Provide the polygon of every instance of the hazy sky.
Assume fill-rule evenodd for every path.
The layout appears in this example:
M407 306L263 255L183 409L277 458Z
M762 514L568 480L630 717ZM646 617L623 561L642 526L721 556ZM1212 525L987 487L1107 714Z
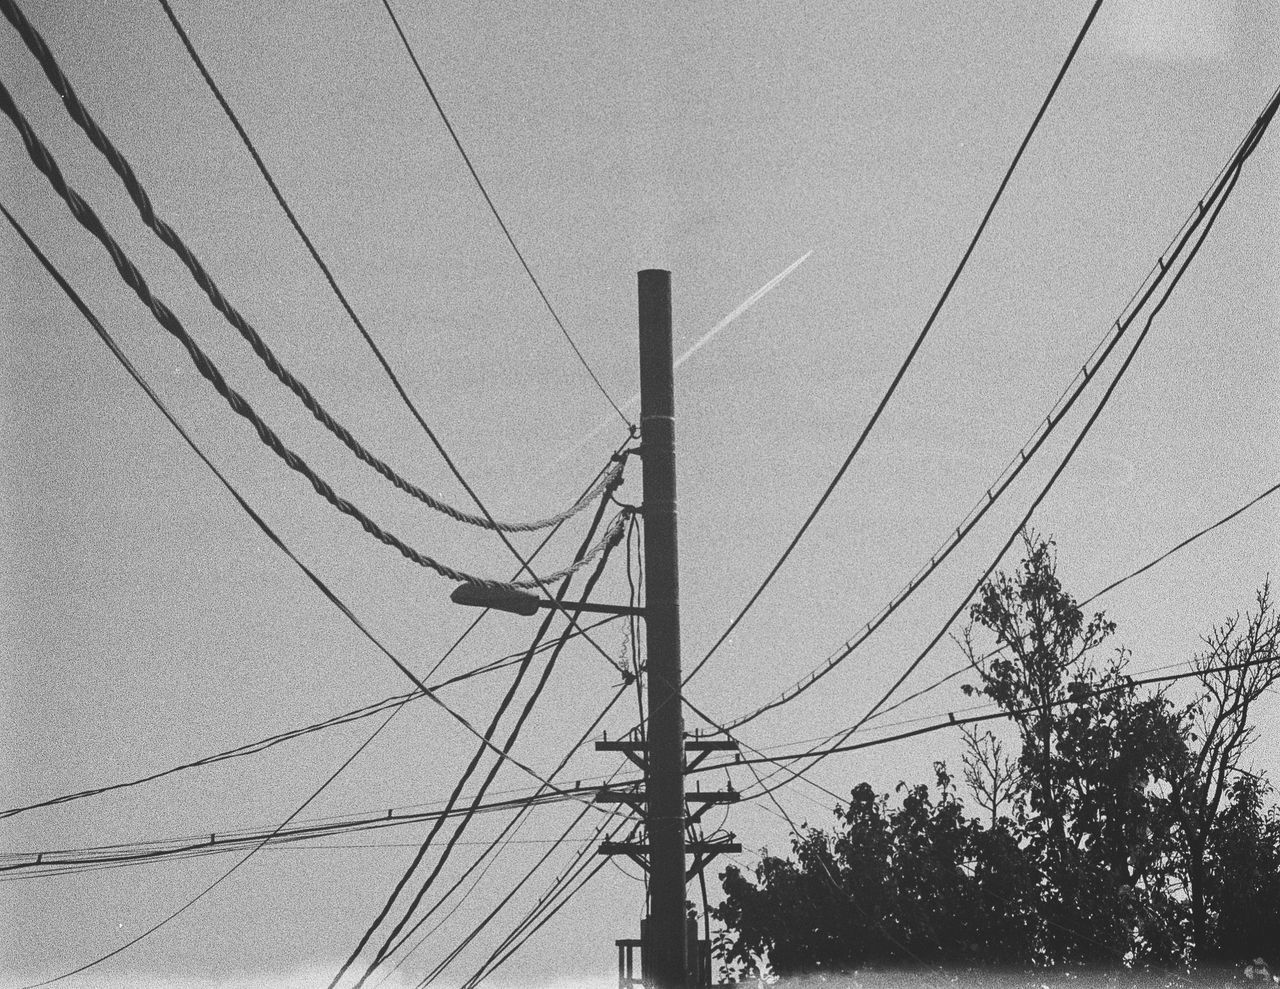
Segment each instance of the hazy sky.
M991 3L400 5L403 25L490 192L581 349L617 401L636 391L635 271L652 265L672 270L678 353L806 251L810 260L682 367L676 383L685 667L703 656L767 571L842 461L942 289L1091 5ZM159 770L409 690L406 681L259 532L135 386L9 228L3 230L2 449L0 804L8 807ZM918 570L1044 417L1235 147L1280 79L1280 18L1273 5L1183 0L1109 0L1092 30L947 308L862 454L779 578L688 691L708 714L727 719L769 699L840 646ZM613 415L551 321L495 225L377 0L302 4L182 1L177 12L335 275L464 474L498 517L541 517L567 504L626 434L616 420L581 447L578 440ZM1278 135L1269 134L1126 379L1035 521L1058 541L1064 583L1081 599L1274 484L1280 459ZM290 368L369 446L430 491L470 507L309 260L156 3L25 2L23 7L167 218ZM293 548L406 663L425 673L475 615L448 602L449 584L366 537L263 448L132 295L35 169L7 120L0 129L0 197L63 270L198 441ZM426 829L407 827L263 852L175 923L66 985L321 986L370 920ZM469 570L505 578L514 564L497 538L428 513L350 458L267 373L138 218L114 176L71 120L8 23L0 31L0 75L65 171L232 382L338 490L423 551ZM0 850L27 852L274 826L368 737L366 721L167 781L0 821ZM225 856L0 884L4 984L49 978L119 945L184 903L234 861ZM832 731L857 719L929 638L1002 543L1097 400L1092 387L1057 439L950 561L872 640L808 695L744 729L744 740L763 748ZM1210 624L1243 607L1280 560L1280 515L1270 501L1103 600L1138 671L1187 660ZM442 801L474 746L437 708L408 707L303 816L311 818ZM637 936L644 890L611 865L496 978L497 984L612 984L616 938ZM547 772L608 698L619 677L596 652L569 648L517 750ZM563 804L538 810L470 899L401 971L423 973L481 917L577 812ZM835 791L928 778L933 758L959 759L954 736L941 734L826 761L813 777ZM519 648L535 630L530 620L494 616L441 671L458 672ZM786 848L786 829L761 801L734 809L727 823L749 850ZM505 672L452 690L449 702L483 723L507 684ZM796 819L827 825L831 800L798 784L779 795ZM971 703L952 684L889 719L957 710ZM513 908L450 972L467 976L523 911ZM608 775L617 763L587 748L569 764L568 779ZM948 643L926 661L907 689L955 669L960 653ZM579 844L568 845L515 905L531 906ZM547 568L566 562L583 531L579 521L547 549ZM597 596L626 599L621 555ZM1259 768L1280 770L1274 735L1253 750ZM607 722L612 736L635 721L630 699ZM482 846L466 843L442 879L454 878ZM529 777L504 768L495 790L525 788ZM598 641L623 656L623 628L613 624ZM465 839L480 843L503 823L487 817ZM638 463L619 497L641 501Z

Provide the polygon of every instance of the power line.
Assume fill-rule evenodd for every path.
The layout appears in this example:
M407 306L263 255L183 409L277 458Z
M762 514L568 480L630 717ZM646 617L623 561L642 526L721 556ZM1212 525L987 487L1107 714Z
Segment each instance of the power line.
M543 303L580 362L591 378L597 388L617 414L634 434L635 426L610 395L570 334L516 243L510 231L489 194L428 79L393 10L387 0L383 0L383 5L389 15L399 37L452 140L462 157L473 179L501 230Z
M73 868L107 866L126 866L228 853L267 839L274 845L319 839L341 834L405 827L465 815L467 808L446 808L412 812L389 810L343 820L314 820L289 828L273 828L220 833L71 849L55 849L0 855L0 873L19 878L57 874ZM474 812L487 814L577 800L589 807L594 805L586 798L599 792L600 784L576 783L569 787L545 788L531 796L509 797L481 804ZM618 787L625 787L636 781L622 781Z
M1275 113L1280 95L1279 87L1236 151L1212 193L1202 205L1193 222L1185 226L1185 232L1172 256L1166 261L1162 258L1160 264L1162 272L1169 269L1204 221L1204 226L1165 292L1152 309L1140 334L1090 417L1058 466L991 564L937 633L888 690L857 723L838 736L845 741L876 713L919 665L946 632L972 596L980 588L1061 475L1097 419L1132 362L1161 310L1198 253L1235 186L1245 161L1252 154ZM809 765L801 769L787 769L788 778L771 786L766 792L771 792L805 775L832 751L843 751L838 747L833 750L813 750ZM1153 293L1158 281L1148 291L1143 301ZM1212 207L1206 215L1205 204Z
M1280 484L1273 486L1221 519L1202 529L1136 570L1095 592L1076 606L1082 608L1124 583L1145 573L1175 553L1235 518L1280 489ZM883 708L870 720L874 720L940 687L976 667L974 662L968 662L962 667L949 673L891 705ZM986 659L1001 651L1002 647L998 647L981 658ZM837 735L825 736L829 740Z
M879 710L915 670L948 630L972 596L988 578L1065 469L1092 426L1096 421L1136 355L1152 325L1155 316L1161 309L1202 243L1226 200L1225 195L1216 205L1202 234L1165 294L1155 307L1131 350L1093 412L1063 459L1035 499L1019 524L997 553L992 562L949 617L942 627L890 687L857 723L853 728L842 734L845 739ZM825 755L817 754L815 760L800 773L809 772ZM1229 193L1238 172L1233 171L1225 191ZM785 780L774 787L785 785L791 780Z
M1041 713L1117 691L1160 683L1170 683L1214 673L1235 671L1278 661L1274 655L1231 664L1225 664L1172 674L1131 679L1095 690L1079 692L1070 698L1048 703L960 718L952 718L909 731L856 743L843 743L818 750L740 758L734 761L698 766L691 773L711 772L739 765L769 763L779 765L790 762L877 747L933 733L954 727L1035 713ZM780 788L775 786L749 796L744 793L744 799L754 799ZM860 723L841 735L846 738L860 727Z
M1155 559L1129 574L1117 580L1098 591L1080 603L1082 607L1126 582L1146 572L1200 538L1232 520L1275 492L1280 489L1280 483L1274 485L1231 513L1183 540Z
M354 963L378 929L394 908L395 904L424 858L443 823L442 817L433 828L381 907L331 981L328 989L333 989ZM520 684L532 661L532 651L549 630L555 612L548 612L535 637L529 653L491 719L484 736L488 747L493 747L492 739L505 712L510 705ZM433 872L380 949L360 980L364 981L380 961L382 952L390 941L398 936L404 925L444 863L443 855ZM546 665L538 686L526 705L501 751L509 752L527 715L541 690L559 654L556 649ZM474 772L484 752L485 745L477 749L449 797L448 808L454 808L464 785ZM579 553L585 552L595 528L600 522L607 503L602 499ZM496 774L500 761L489 772L479 791L474 807ZM607 550L588 584L588 591L602 571L607 555ZM570 582L567 577L559 589L556 600L562 601ZM454 832L454 841L461 835L461 828Z
M105 247L122 277L160 324L184 346L200 374L208 380L234 411L252 425L260 440L288 466L308 480L314 490L335 509L356 521L365 532L411 561L450 580L491 586L542 587L545 581L554 581L592 562L595 556L589 555L570 566L545 577L511 582L497 581L472 575L427 556L381 527L351 502L343 498L295 452L289 448L255 411L248 401L227 383L220 370L189 334L173 312L152 293L144 277L85 200L66 183L56 162L14 103L7 89L0 82L0 107L17 128L33 161L50 182L78 221ZM624 531L620 515L594 550L595 555L603 552L606 545L621 539ZM0 0L0 6L12 1Z
M595 730L613 708L627 688L625 682L614 694L608 703L578 738L548 775L548 779L554 779L564 768L572 757L593 734ZM387 952L387 956L398 950L413 937L416 932L431 915L456 889L469 873L491 850L486 850L452 887L438 900L436 904L401 937L399 943L391 946ZM424 935L403 957L397 968L420 947L424 940ZM621 766L603 780L602 788L608 788L622 768ZM499 836L492 841L491 848L495 848L515 822L514 818ZM533 794L533 798L539 797L543 791L539 790Z
M221 875L197 894L163 919L129 941L90 961L48 980L22 987L22 989L39 989L81 973L100 964L121 953L162 928L194 905L234 873L276 836L329 786L379 734L397 713L394 709L388 716L350 756L268 836L264 838Z
M1128 369L1150 330L1155 319L1190 266L1231 193L1245 161L1255 148L1275 112L1280 90L1277 90L1220 176L1210 194L1200 203L1192 222L1183 225L1183 233L1176 248L1166 259L1163 255L1159 262L1160 276L1148 287L1126 322L1131 323L1162 282L1196 232L1200 231L1181 266L1172 274L1170 283L1152 309L1136 341L1092 413L1060 463L989 566L943 626L887 692L871 709L860 724L875 714L929 653L963 610L966 603L990 575L1063 472L1097 420ZM1119 339L1118 335L1108 347L1114 347Z
M550 857L559 846L567 842L568 836L585 815L585 809L562 831L560 843L547 851L518 881L511 886L494 907L463 937L452 948L419 983L419 987L426 987L448 968L490 925L499 912L510 902ZM575 863L595 851L596 844L620 809L622 805L615 805L612 811L597 827L593 835L585 841L580 843L574 859ZM625 819L615 828L614 835L627 823Z
M468 720L439 699L394 653L377 638L323 580L294 554L273 529L252 507L198 446L132 364L97 317L7 209L0 203L0 210L46 270L91 325L112 353L189 446L260 529L303 573L340 612L427 697L477 738L484 738ZM515 757L501 756L540 782L547 782ZM5 104L9 97L6 88L0 82L0 104Z
M1014 482L1071 410L1085 389L1107 362L1146 300L1168 273L1163 256L1172 250L1190 225L1196 223L1204 210L1201 200L1166 245L1163 251L1084 362L1024 443L986 489L984 493L903 588L835 652L771 701L721 724L724 729L739 727L770 711L791 701L809 689L840 665L870 637L945 561L973 530ZM1219 172L1210 188L1220 180L1230 166L1229 161Z
M427 697L421 690L389 697L306 726L293 729L133 779L57 796L25 805L0 810L0 819L37 809L59 805L153 782L174 774L232 759L258 754L285 742L292 741L310 734L352 723L393 708L398 708ZM509 655L446 679L431 688L435 691L499 671L521 660L525 653ZM590 630L618 620L622 616L608 616L586 627ZM538 646L538 653L554 648L554 642ZM576 633L569 632L569 637L575 637Z
M409 559L418 564L433 569L439 566L438 562L426 557L404 544L393 535L382 530L349 503L337 497L323 480L314 475L300 458L288 451L261 421L257 420L254 426L260 438L265 442L294 469L301 471L306 467L306 476L318 493L325 497L334 507L358 521L367 533L398 550ZM577 625L573 618L556 605L555 599L548 589L547 582L553 582L564 575L563 571L540 579L529 565L527 560L514 545L505 531L497 525L496 521L474 490L466 480L435 435L428 429L428 434L451 472L480 510L507 549L521 565L522 569L527 569L532 577L528 582L516 582L515 586L519 586L531 588L536 587L550 604L569 618L570 624ZM33 159L55 186L66 200L65 191L69 191L51 156L35 136L34 132L14 106L6 91L3 95L12 112L6 111L19 129ZM52 55L41 41L45 57L42 64L56 89L59 80L65 84L65 80ZM129 274L120 264L121 258L126 261L121 251L119 258L115 253L111 254L127 283L137 291L139 287L146 288L145 280L130 263L133 275L137 277L137 284L129 279ZM83 209L78 213L74 207L71 211L83 225L86 221L84 210L97 222L102 234L110 236L84 201L71 192L71 194ZM26 21L12 0L0 0L0 7L20 19ZM617 519L599 548L602 552L603 543L611 538L621 538L621 519ZM162 312L167 313L179 330L181 325L167 308L160 304L159 309L149 304L158 319ZM599 645L588 635L584 633L584 637L599 652L606 655ZM467 579L458 571L454 571L451 579ZM241 399L245 409L235 409L243 415L245 410L252 412L251 408ZM470 582L491 585L496 582L482 580L471 580ZM594 553L583 560L578 565L584 565L596 555ZM69 88L63 98L68 99L75 94ZM284 457L284 453L291 453L292 461ZM52 173L46 170L45 165L52 165ZM39 38L27 25L34 38ZM196 352L188 348L194 358ZM231 401L231 397L224 393L224 397ZM270 439L275 439L276 445L272 445ZM67 199L68 205L72 206L72 200ZM237 406L232 401L233 409ZM209 367L216 372L210 363ZM426 428L425 421L421 424ZM171 329L167 324L165 329ZM202 375L205 369L201 367Z
M834 653L774 699L744 714L722 723L722 728L735 728L793 700L813 686L840 665L870 637L945 562L1016 480L1073 407L1087 386L1104 366L1142 304L1144 288L1148 292L1163 279L1167 270L1161 261L1156 262L1089 355L1044 416L1040 418L1028 439L987 487L984 493L903 588ZM1185 227L1197 217L1195 210L1164 248L1171 251Z
M446 864L456 843L472 820L472 812L463 816L427 878L397 924L385 939L365 973L356 983L354 989L359 989L376 967L398 947L396 940ZM543 669L537 684L526 701L503 745L503 751L510 751L548 682L560 656L564 642L562 638L558 648L554 650ZM602 574L607 560L606 554L584 585L582 596L584 602L589 598ZM501 761L495 761L472 802L473 807L477 806L501 767ZM580 739L560 765L583 743L603 717L603 712L582 734ZM402 944L418 928L416 924L398 943ZM575 618L582 612L579 607L575 612ZM554 777L558 769L549 776Z
M684 678L686 684L700 671L747 614L785 563L845 475L913 361L970 258L1019 162L1093 22L1103 1L1096 0L1089 13L1055 79L1012 160L971 240L919 334L850 452L778 560L738 614L702 658Z
M495 948L477 971L462 984L466 989L471 989L507 960L579 892L609 861L609 857L603 857L589 873L588 845L579 850L573 862L553 883L551 887L509 934ZM438 965L428 977L419 982L418 989L425 989L444 969L444 965ZM607 838L615 838L626 824L624 820ZM573 890L563 892L584 873L588 873ZM604 832L602 827L597 829L596 839ZM632 834L637 830L633 825Z
M199 260L173 228L156 214L152 203L125 156L114 145L87 110L39 33L31 26L13 0L0 0L0 8L21 36L72 117L106 159L124 185L145 224L177 255L209 300L246 341L270 371L302 402L309 412L363 462L403 492L458 522L509 532L532 531L553 526L587 507L605 488L606 482L568 509L549 518L531 522L498 522L490 516L466 513L443 502L405 478L361 444L347 428L337 421L282 363L245 317L229 302ZM408 396L391 367L348 303L268 174L268 182L344 306L406 404L457 477L458 473L435 435ZM210 85L214 86L167 4L160 0ZM251 148L251 153L265 175L265 166ZM247 144L249 138L234 119L238 131ZM231 109L214 89L228 116Z
M158 0L203 79L237 133L288 220L322 273L344 310L372 351L403 402L426 433L434 441L434 435L381 350L339 286L331 270L300 223L244 127L217 85L168 0ZM566 521L591 504L609 485L611 479L608 475L566 510L544 519L528 522L491 522L488 518L464 512L442 502L404 478L371 454L367 456L353 449L357 455L400 489L430 507L458 521L486 528L500 528L506 532L535 531ZM135 188L140 189L130 172L126 174L117 169L132 194ZM94 130L89 134L101 133L85 111L79 110ZM125 161L115 148L109 156L113 163ZM68 82L61 79L61 84L74 95ZM351 448L351 443L339 433L335 433ZM157 234L164 229L162 222Z

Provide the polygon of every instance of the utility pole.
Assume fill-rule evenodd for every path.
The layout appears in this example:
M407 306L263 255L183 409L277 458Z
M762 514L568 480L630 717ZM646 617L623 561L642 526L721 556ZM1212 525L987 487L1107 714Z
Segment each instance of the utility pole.
M710 807L739 800L734 790L684 792L685 774L713 752L737 749L730 739L684 738L680 638L671 291L670 271L645 269L638 274L641 405L641 442L645 568L646 675L648 714L643 736L596 742L596 750L621 752L644 771L645 794L604 788L595 795L598 802L629 805L644 820L645 841L605 841L598 850L604 855L626 855L649 873L649 908L640 939L619 939L619 989L691 989L711 983L710 944L697 941L696 926L686 915L686 883L719 854L742 851L731 834L717 840L686 841L686 828L695 828ZM633 950L641 950L642 976L635 978ZM686 870L686 853L692 853L694 863Z
M650 909L643 949L646 975L656 989L684 989L687 980L688 954L685 908L684 754L682 713L675 459L675 422L671 292L671 276L669 271L650 269L638 273L644 541L648 723L646 828L649 846Z

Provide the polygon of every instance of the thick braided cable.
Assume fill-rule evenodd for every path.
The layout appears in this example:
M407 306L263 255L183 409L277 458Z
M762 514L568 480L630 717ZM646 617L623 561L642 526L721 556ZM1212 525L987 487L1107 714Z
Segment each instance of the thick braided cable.
M537 588L545 582L558 580L588 565L606 549L616 545L624 535L626 512L616 516L599 542L581 559L561 570L541 578L510 582L479 577L446 565L418 551L378 525L351 502L343 498L296 453L287 447L276 434L258 415L247 400L229 385L218 368L186 331L174 313L152 293L144 277L107 230L95 212L67 183L54 159L14 103L6 87L0 81L0 108L17 128L32 160L65 202L75 218L101 242L124 280L165 329L183 345L200 373L242 418L249 422L259 437L286 465L306 478L316 492L339 511L355 520L365 532L384 544L395 549L408 560L454 581L475 583L488 587Z
M178 256L210 301L247 342L269 370L294 393L310 413L360 459L397 488L436 511L465 524L508 532L538 531L567 520L594 503L621 471L621 466L613 467L600 482L564 511L537 521L512 522L500 521L467 512L441 501L401 475L361 444L347 428L337 421L282 363L245 317L228 301L192 251L165 221L156 215L152 202L124 155L112 143L84 106L45 42L12 0L0 0L0 8L37 60L70 115L105 158L121 180L145 224Z
M1 202L0 211L18 233L38 260L94 329L111 352L198 457L203 462L268 539L290 559L322 594L347 618L357 630L418 688L419 693L441 709L486 746L544 786L551 787L557 794L566 792L508 753L502 757L500 748L493 744L464 716L456 711L437 695L444 683L430 688L392 651L385 645L329 586L287 546L275 531L252 507L194 441L135 367L100 321Z

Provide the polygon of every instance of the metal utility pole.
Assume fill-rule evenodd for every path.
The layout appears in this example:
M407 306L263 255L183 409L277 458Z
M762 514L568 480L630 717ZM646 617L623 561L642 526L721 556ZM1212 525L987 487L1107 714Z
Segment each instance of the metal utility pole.
M648 720L647 731L647 806L646 823L649 851L650 909L643 948L646 974L655 989L684 989L687 981L688 953L685 905L684 755L682 709L675 459L675 425L671 294L671 276L669 271L650 269L638 273L644 541Z

